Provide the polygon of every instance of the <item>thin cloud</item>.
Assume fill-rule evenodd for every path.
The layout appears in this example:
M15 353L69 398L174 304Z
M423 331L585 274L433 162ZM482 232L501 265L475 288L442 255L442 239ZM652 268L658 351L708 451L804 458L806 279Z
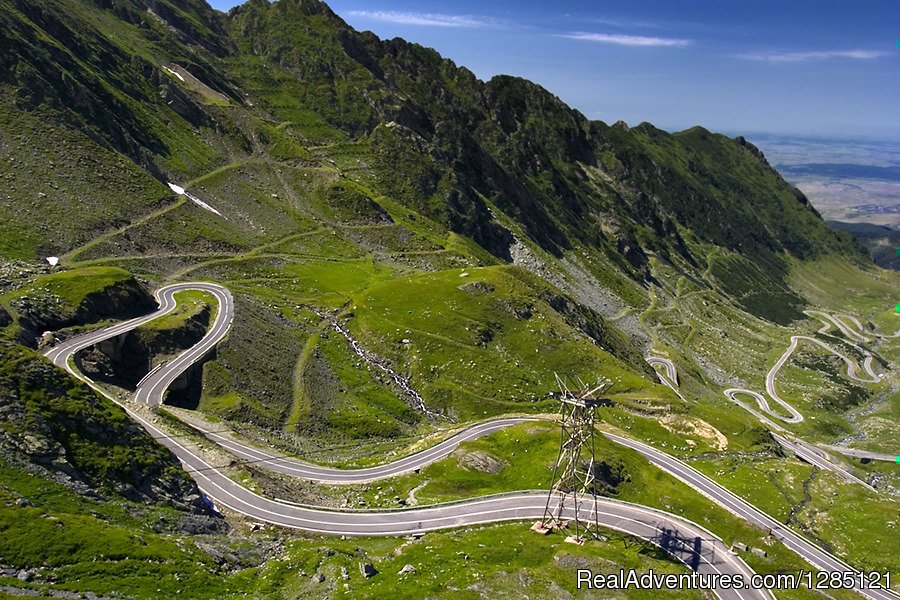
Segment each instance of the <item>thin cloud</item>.
M616 34L610 34L579 32L568 33L560 36L569 39L598 43L602 43L636 47L682 47L692 44L691 40L684 39L628 35Z
M736 57L745 60L771 62L789 62L794 63L799 62L820 61L836 59L845 59L868 60L889 56L889 52L878 50L837 50L835 51L780 52L755 53L741 54Z
M645 21L629 21L598 18L592 18L587 21L601 25L603 25L620 28L634 28L657 29L663 29L663 26L659 24Z
M348 16L368 19L404 25L456 28L475 28L497 25L496 21L481 17L469 15L460 15L437 13L404 12L396 11L356 11L348 11Z

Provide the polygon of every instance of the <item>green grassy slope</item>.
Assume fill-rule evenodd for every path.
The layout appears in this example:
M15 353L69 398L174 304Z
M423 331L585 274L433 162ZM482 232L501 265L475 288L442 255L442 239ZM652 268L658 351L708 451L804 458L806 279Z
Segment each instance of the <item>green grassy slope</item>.
M650 342L682 359L701 414L729 423L713 385L760 374L784 325L802 320L801 308L815 295L790 284L790 265L818 257L843 257L849 270L863 258L847 238L826 228L804 196L785 182L750 144L696 128L672 135L645 124L634 128L590 122L538 86L510 76L483 82L427 48L355 32L318 1L251 2L223 16L200 3L157 6L156 16L144 19L142 5L124 1L113 9L61 0L46 0L48 10L8 0L3 38L16 50L4 58L3 109L11 124L0 145L6 155L49 164L49 179L37 185L34 166L7 172L17 198L6 206L17 233L8 237L7 259L54 251L70 265L118 266L153 280L205 277L226 282L240 294L237 330L208 369L209 409L266 426L301 431L323 414L339 435L406 434L420 419L407 414L402 395L370 374L357 381L349 347L329 338L324 312L341 317L366 348L409 378L430 405L461 420L511 410L540 410L555 371L618 378L620 401L656 400L674 407L672 394L658 385L639 358ZM518 271L492 266L510 260L562 287L573 298L617 323L553 305L546 288ZM466 269L498 291L479 295L464 293L454 279ZM172 178L221 214L171 194L162 182ZM304 389L306 369L319 374L321 381ZM73 213L71 220L46 218L61 209Z
M33 277L0 295L0 305L12 317L5 333L27 345L35 346L44 332L64 327L92 324L113 316L120 317L141 314L155 307L155 302L147 291L129 272L117 267L95 266L54 272Z
M33 463L71 480L138 500L168 501L181 506L200 505L197 488L178 466L168 451L151 440L148 435L128 418L123 410L97 395L83 384L78 384L37 354L10 341L1 341L2 360L0 372L0 388L4 411L2 452L5 461Z
M236 294L236 319L228 336L204 365L198 409L251 437L349 464L364 463L446 426L501 414L553 412L554 374L613 380L612 405L598 411L608 425L687 457L743 494L755 489L768 509L787 519L810 488L814 496L793 514L812 532L861 565L896 567L866 553L861 541L894 506L888 497L863 495L775 456L760 423L723 397L726 386L763 390L765 374L795 334L814 335L820 324L801 313L806 308L853 314L872 332L894 333L897 275L872 267L847 236L828 229L803 194L785 182L752 144L695 128L674 135L645 124L632 128L589 121L538 85L507 75L484 82L426 47L354 31L317 0L252 1L224 15L200 2L0 0L0 81L0 301L3 336L32 344L46 330L144 312L153 306L144 288L193 279L220 281ZM386 573L414 561L428 591L444 585L539 594L566 587L556 541L529 540L505 526L430 536L433 548L404 542L293 540L281 561L254 571L242 563L231 576L188 549L142 531L147 560L172 560L174 571L160 569L160 590L177 592L177 572L209 598L241 589L264 597L276 589L315 594L317 569L340 594L339 568L366 558L383 564ZM791 430L811 439L890 451L900 404L894 377L876 385L853 384L825 355L805 347L781 372L778 388L810 418ZM496 477L466 469L455 457L389 484L404 494L427 479L421 498L441 499L521 487L544 487L553 438L545 433L523 441L518 429L464 449L498 455L507 465ZM12 370L3 375L35 414L52 423L77 423L83 411L103 430L125 427L122 415L102 406L11 340L2 349L13 368L40 375L33 390ZM150 576L126 583L123 573L145 569L119 559L100 568L81 560L104 542L119 549L135 522L121 520L73 556L66 585L152 596ZM621 486L621 497L658 504L713 523L723 514L611 447L603 448L633 479ZM137 457L130 446L107 453L57 427L91 486L131 466L153 479L167 476L168 463L154 452ZM455 543L495 545L500 537L517 541L495 562L476 569L452 552ZM585 548L621 565L660 565L643 546ZM642 358L651 351L676 361L683 399L661 383ZM364 583L352 568L351 591L363 597L413 593L386 576ZM187 294L188 308L143 329L142 335L177 329L209 300ZM894 372L897 340L873 338L879 372ZM398 373L439 417L428 417L375 363ZM17 512L15 523L45 531L40 515ZM870 507L872 518L855 520L838 505ZM169 190L168 180L181 186L217 213ZM46 255L62 256L62 271L46 276ZM780 547L762 569L792 561ZM485 583L487 569L505 569L511 576ZM54 530L53 552L63 555L66 536ZM81 511L63 526L93 524ZM730 521L723 532L757 535ZM30 545L18 561L43 560ZM336 323L367 353L361 359ZM550 573L551 584L531 580L536 572ZM335 552L321 560L312 557L324 545Z

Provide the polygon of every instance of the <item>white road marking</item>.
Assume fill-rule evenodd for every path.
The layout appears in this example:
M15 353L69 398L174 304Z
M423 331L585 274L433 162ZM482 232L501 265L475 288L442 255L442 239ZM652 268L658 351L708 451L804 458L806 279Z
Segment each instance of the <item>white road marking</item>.
M128 414L171 450L198 482L200 489L219 504L246 515L278 525L337 535L393 535L504 520L517 520L542 517L546 495L540 493L476 499L450 504L395 511L339 511L301 507L264 498L241 486L127 406L122 406ZM161 308L149 315L67 341L46 353L53 362L113 401L119 403L100 387L69 364L69 358L79 350L161 316L175 307L174 295L178 290L197 289L213 293L220 302L220 308L213 326L201 342L147 378L138 392L149 404L160 403L167 386L192 364L204 356L227 332L233 319L233 300L226 288L210 283L187 283L164 287L156 293ZM822 570L839 571L852 569L814 544L783 526L774 519L680 461L645 444L610 434L605 434L613 441L636 450L653 463L733 513L763 527L771 527L774 534L789 548ZM704 529L681 518L655 509L595 498L592 509L599 512L603 525L653 541L662 519L666 527L688 532L711 544L729 572L753 573L741 559L728 553L722 542ZM881 590L863 590L864 594L877 600L900 597L892 592ZM740 591L716 591L721 598L746 597ZM772 598L771 593L755 590L743 591L751 597ZM700 565L722 573L700 553Z

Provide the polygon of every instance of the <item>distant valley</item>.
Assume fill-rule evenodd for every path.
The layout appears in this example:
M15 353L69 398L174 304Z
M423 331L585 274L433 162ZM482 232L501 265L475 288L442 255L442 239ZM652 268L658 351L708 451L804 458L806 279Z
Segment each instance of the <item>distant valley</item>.
M890 144L774 139L592 120L537 83L505 74L485 80L428 47L355 29L320 0L251 0L223 14L201 0L0 0L0 524L0 596L213 600L319 598L597 598L575 578L579 570L770 576L820 570L830 577L850 568L900 579L900 472L894 462L900 407L900 317L894 306L900 273L877 267L848 233L828 226L822 214L877 245L892 231L857 229L895 224L900 150ZM684 588L668 598L769 600L763 588L737 593L723 585L710 591ZM624 588L614 596L636 600L662 595ZM892 590L864 590L875 600L900 599ZM814 600L822 596L802 589L778 598ZM828 597L857 598L847 589Z
M886 140L845 139L758 134L747 136L764 151L774 166L791 182L804 192L826 220L885 225L897 229L900 225L900 144Z

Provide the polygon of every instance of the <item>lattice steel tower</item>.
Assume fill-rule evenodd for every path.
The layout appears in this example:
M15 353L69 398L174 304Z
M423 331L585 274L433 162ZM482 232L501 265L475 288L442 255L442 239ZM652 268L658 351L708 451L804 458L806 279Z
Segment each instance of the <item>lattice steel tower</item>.
M556 380L560 390L560 448L554 469L543 519L535 524L533 530L545 533L564 526L563 512L570 506L574 514L574 533L566 540L581 544L585 540L580 528L584 522L584 532L595 536L600 523L595 510L579 506L583 497L594 498L594 474L595 452L594 438L596 415L596 407L608 401L599 396L613 384L606 379L590 389L579 380L577 389L572 391L563 379L557 375ZM590 525L594 525L592 533Z

